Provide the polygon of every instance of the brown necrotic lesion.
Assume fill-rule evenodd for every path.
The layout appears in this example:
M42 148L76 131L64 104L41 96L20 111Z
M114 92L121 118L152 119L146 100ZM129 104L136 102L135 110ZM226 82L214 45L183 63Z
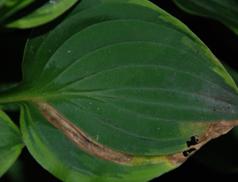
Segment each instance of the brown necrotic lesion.
M99 143L98 143L92 139L84 132L78 127L69 120L66 118L53 107L47 103L43 102L39 102L41 103L36 103L38 108L47 121L51 123L52 125L58 129L69 139L74 143L82 150L87 153L102 159L110 161L121 164L129 164L132 159L132 156L118 151L113 150Z

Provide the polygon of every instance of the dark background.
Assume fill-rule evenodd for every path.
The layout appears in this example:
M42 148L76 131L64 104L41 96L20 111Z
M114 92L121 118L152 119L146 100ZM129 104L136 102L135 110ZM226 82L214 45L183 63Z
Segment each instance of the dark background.
M232 182L238 180L238 156L236 157L238 153L238 137L234 138L234 132L210 143L192 157L180 167L153 180L153 182L157 181L162 182L174 180L183 181L204 181L210 179L217 181L225 181ZM186 24L191 30L201 38L212 51L223 63L228 65L237 70L238 70L238 66L236 57L238 49L238 36L220 23L209 19L193 16L182 11L175 6L171 0L151 0ZM3 30L0 34L1 65L0 70L0 83L13 82L17 82L21 80L21 62L23 54L24 45L31 30L11 30L5 31ZM37 164L25 148L17 163L11 168L9 172L0 179L0 181L17 182L31 182L37 180L47 182L54 182L59 181ZM9 113L12 118L16 121L18 120L18 113ZM236 165L236 170L231 170L235 167Z

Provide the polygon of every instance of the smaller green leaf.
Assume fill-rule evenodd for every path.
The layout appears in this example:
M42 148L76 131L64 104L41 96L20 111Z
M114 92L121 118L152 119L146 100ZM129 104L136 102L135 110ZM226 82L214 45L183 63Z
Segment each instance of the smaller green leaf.
M189 13L197 15L211 18L220 21L236 33L238 34L238 1L236 0L189 0L191 1L183 0L174 0L174 1L180 8Z
M18 129L13 123L9 117L2 111L0 109L0 177L8 170L15 161L19 155L23 146L20 133Z
M78 0L49 0L40 7L32 12L28 14L20 19L15 20L17 21L10 22L7 26L7 27L14 28L30 28L42 25L49 22L53 20L61 15L74 5L77 1Z
M1 0L0 3L0 22L2 22L9 17L15 13L29 5L35 1L36 0Z

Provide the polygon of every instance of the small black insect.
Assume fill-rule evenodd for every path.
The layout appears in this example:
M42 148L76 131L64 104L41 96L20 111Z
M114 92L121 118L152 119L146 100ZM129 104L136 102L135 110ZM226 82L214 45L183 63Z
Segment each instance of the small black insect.
M189 141L186 142L188 147L198 144L199 141L197 137L196 136L192 136Z
M183 154L186 158L187 157L193 152L197 149L194 148L191 148L183 152Z

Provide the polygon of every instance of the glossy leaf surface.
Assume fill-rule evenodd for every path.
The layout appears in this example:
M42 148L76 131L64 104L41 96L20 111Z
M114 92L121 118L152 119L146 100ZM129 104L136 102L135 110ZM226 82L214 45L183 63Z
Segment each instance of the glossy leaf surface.
M206 46L183 24L159 8L147 1L100 1L92 6L91 2L97 1L84 1L60 24L46 33L39 36L42 30L35 32L29 40L26 47L23 66L24 79L21 86L1 97L0 102L22 101L21 126L24 140L29 150L39 163L60 179L66 181L136 181L146 181L167 171L181 164L186 158L182 153L188 149L188 142L192 136L198 136L200 140L198 144L197 149L209 140L228 131L232 120L236 120L238 116L237 86L228 73ZM218 132L212 131L219 128ZM221 123L224 127L215 123Z
M184 0L174 0L174 1L179 7L188 12L196 15L208 17L219 21L226 25L236 33L238 33L238 1L236 0L188 0L190 1Z

